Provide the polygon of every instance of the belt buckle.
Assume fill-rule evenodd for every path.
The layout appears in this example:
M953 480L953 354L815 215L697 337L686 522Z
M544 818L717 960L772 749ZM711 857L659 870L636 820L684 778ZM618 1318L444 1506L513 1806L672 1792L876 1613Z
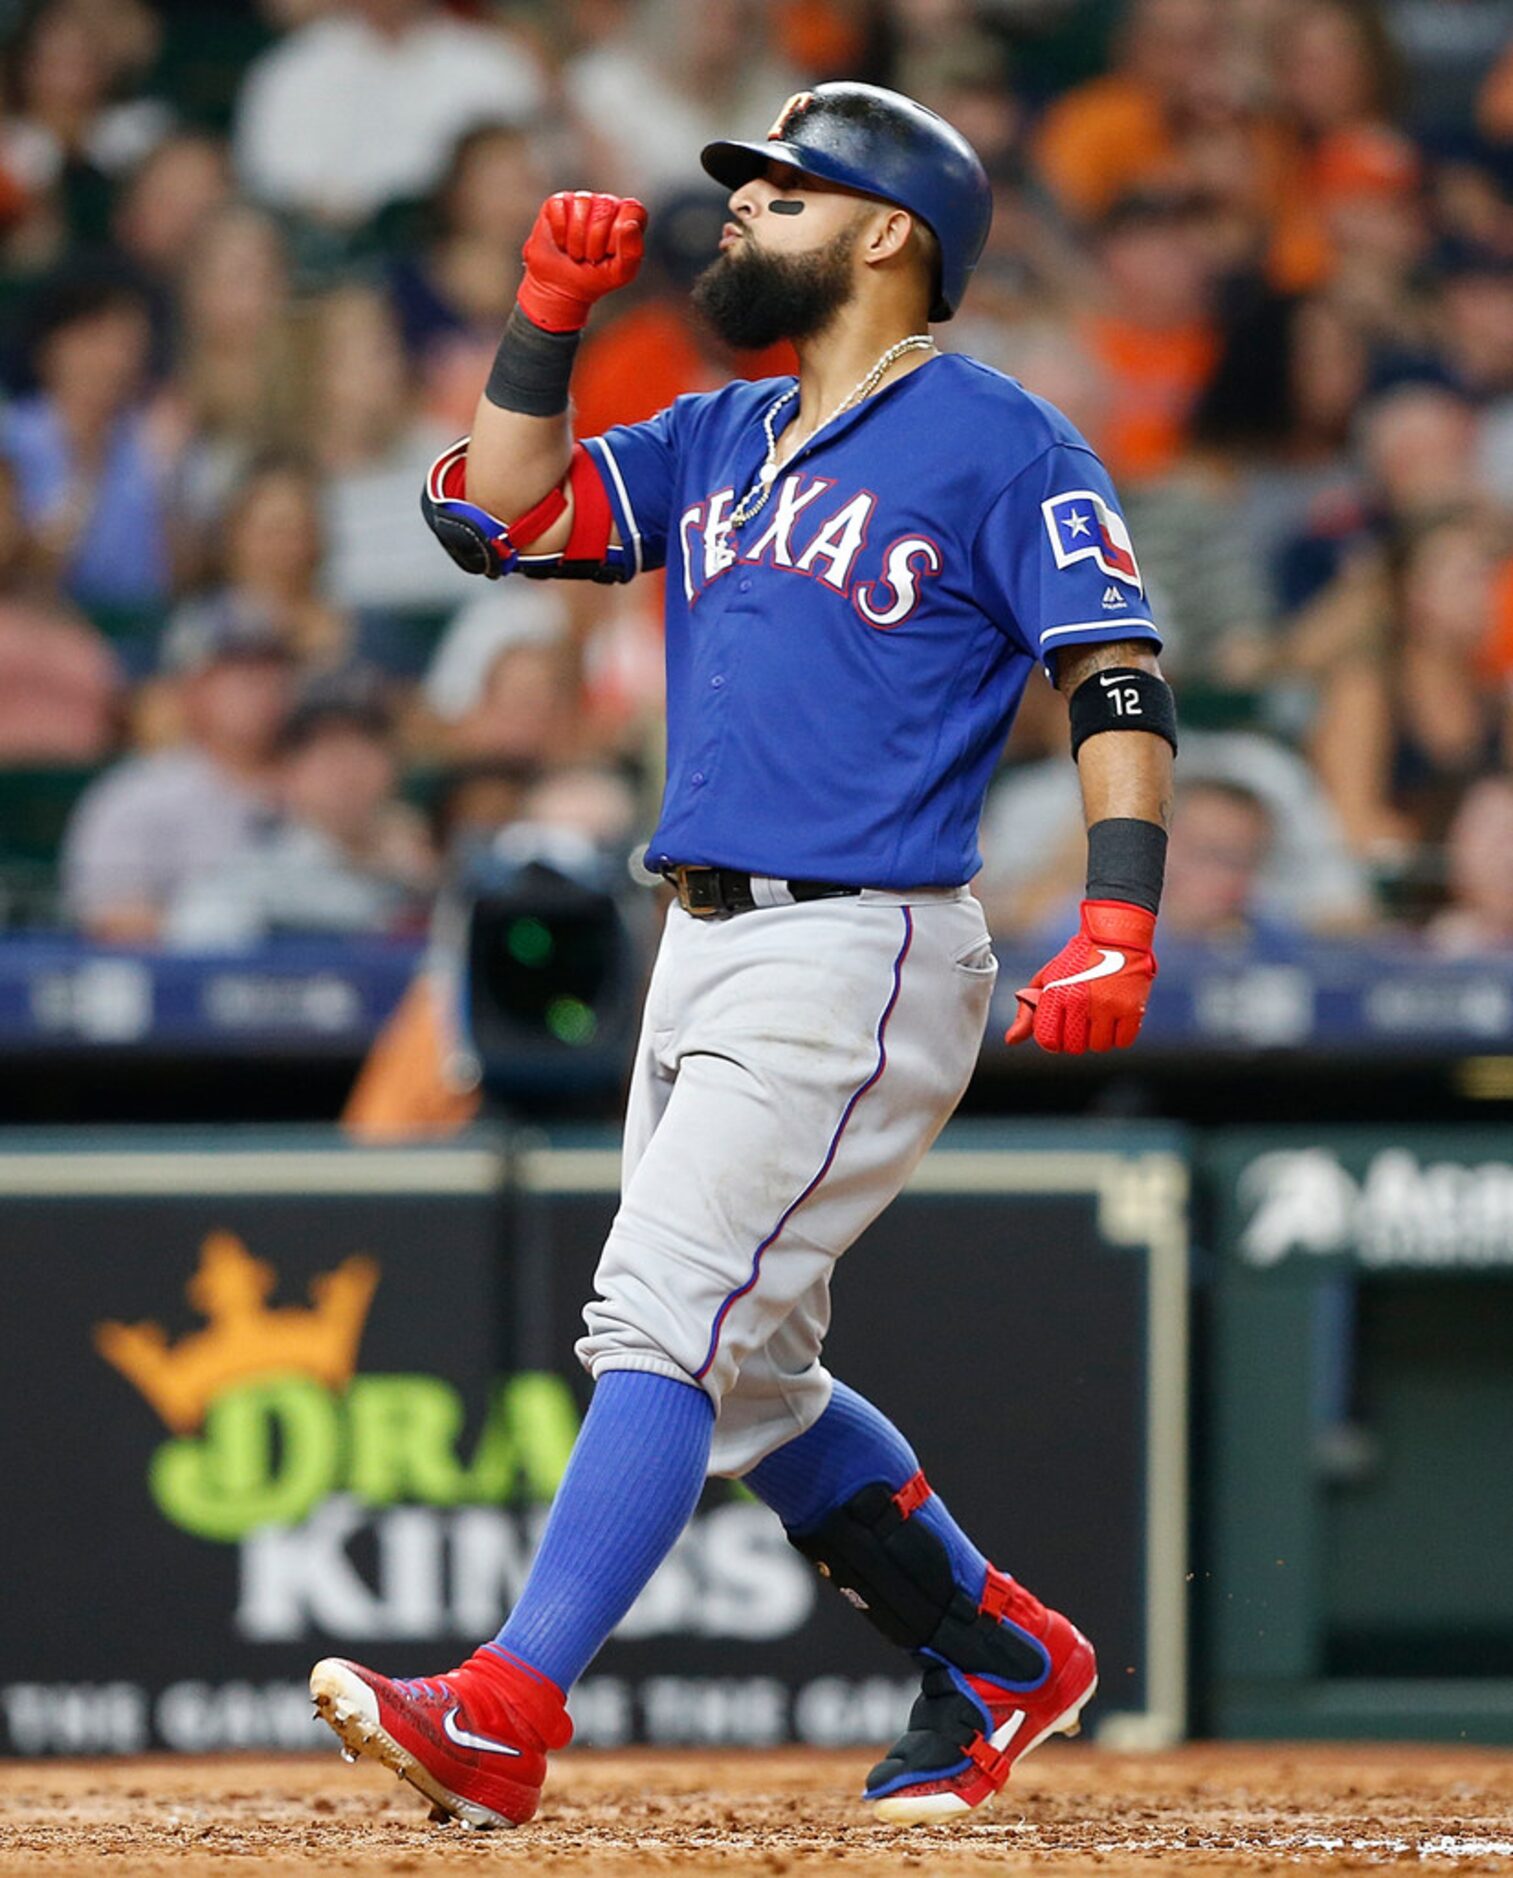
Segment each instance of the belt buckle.
M679 864L671 870L679 902L685 912L694 918L705 919L718 917L722 911L717 872L710 868ZM703 896L696 898L693 879L696 875L705 891Z

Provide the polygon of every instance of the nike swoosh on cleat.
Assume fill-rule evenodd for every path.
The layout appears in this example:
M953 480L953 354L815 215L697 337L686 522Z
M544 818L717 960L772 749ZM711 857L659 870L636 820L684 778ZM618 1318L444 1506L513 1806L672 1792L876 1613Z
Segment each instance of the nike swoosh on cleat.
M523 1750L471 1732L458 1726L456 1719L459 1711L456 1706L447 1711L443 1719L443 1729L448 1738L457 1745L513 1757L521 1757Z
M1100 961L1078 973L1046 984L1043 989L1061 988L1095 980L1115 974L1124 969L1126 962L1125 954L1119 951L1103 949Z

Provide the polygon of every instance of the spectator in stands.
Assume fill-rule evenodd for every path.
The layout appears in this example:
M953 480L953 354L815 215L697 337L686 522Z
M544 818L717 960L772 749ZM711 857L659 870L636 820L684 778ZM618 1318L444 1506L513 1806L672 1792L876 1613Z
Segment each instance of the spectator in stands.
M400 257L390 271L390 293L427 412L458 433L469 428L480 385L486 379L519 283L521 249L549 185L535 140L524 130L490 123L468 130L459 140L431 207L436 234L418 253Z
M1404 79L1397 53L1375 0L1308 0L1306 6L1288 6L1277 15L1275 38L1277 80L1283 104L1310 147L1317 149L1331 134L1356 125L1390 123L1400 111Z
M223 617L198 623L174 641L168 655L182 685L184 736L174 747L124 760L91 787L79 802L65 835L62 869L65 903L72 918L88 936L110 943L149 944L158 939L166 910L189 880L250 846L272 812L275 744L290 703L291 661L283 640L265 624Z
M1450 903L1430 920L1426 937L1434 949L1450 957L1513 951L1513 777L1502 774L1483 778L1468 789L1452 821L1447 835L1445 873Z
M311 382L307 402L309 445L320 471L330 552L324 574L326 590L339 605L376 610L447 609L476 594L476 583L438 549L418 516L418 494L434 457L455 439L456 431L415 413L413 384L397 324L386 298L375 289L349 285L324 296L313 314Z
M1375 0L1311 0L1304 6L1289 5L1278 14L1273 42L1279 101L1296 142L1290 187L1294 196L1280 232L1271 275L1277 285L1294 290L1316 286L1331 273L1336 259L1327 223L1328 210L1341 188L1362 174L1361 153L1383 148L1395 156L1397 140L1389 125L1400 103L1402 84L1398 62ZM1375 181L1369 159L1363 173Z
M1460 130L1472 122L1478 92L1499 56L1513 43L1513 0L1384 0L1384 16L1408 78L1410 123L1417 129L1440 132Z
M1476 107L1476 123L1485 138L1494 145L1513 146L1513 38L1505 46L1479 92Z
M1334 490L1318 503L1302 534L1283 544L1276 567L1282 605L1296 610L1279 657L1279 670L1312 682L1341 659L1373 653L1393 604L1388 549L1445 514L1474 505L1477 499L1474 416L1465 400L1447 386L1431 381L1404 381L1364 403L1357 415L1354 434L1360 473L1354 487Z
M272 455L255 462L234 493L220 532L220 581L210 592L183 602L173 616L169 639L212 631L220 618L257 622L278 636L306 670L338 667L357 652L358 625L352 616L325 598L319 585L325 550L317 479L307 464L296 456Z
M1357 482L1349 448L1355 416L1369 378L1369 352L1355 323L1323 293L1295 299L1266 294L1227 322L1220 359L1194 420L1193 471L1211 495L1229 489L1234 503L1228 526L1215 530L1209 556L1215 570L1232 541L1237 543L1240 562L1263 584L1263 629L1250 683L1269 672L1275 648L1280 599L1280 565L1285 549L1308 536L1315 516L1327 513L1332 499L1350 498ZM1190 603L1191 584L1166 582L1183 619L1200 609ZM1209 616L1222 622L1225 612L1208 601ZM1150 563L1152 554L1141 529L1142 555Z
M582 763L550 770L531 788L520 807L519 821L532 827L571 832L603 852L628 852L634 830L638 806L634 790L623 771L602 764Z
M1444 361L1459 390L1477 406L1485 410L1502 403L1504 410L1513 409L1513 217L1511 213L1508 250L1460 244L1449 248L1439 259L1440 342Z
M641 0L629 6L622 1L606 9L618 24L569 60L561 77L579 145L585 185L639 196L655 208L663 197L683 190L699 175L698 154L704 144L723 135L761 135L771 121L773 102L799 89L801 75L783 65L765 24L763 0Z
M231 188L229 157L223 142L202 133L185 131L167 135L133 169L114 194L110 218L111 246L123 272L141 288L150 308L154 333L153 378L166 378L172 368L179 335L178 295L183 274L203 225L229 199Z
M171 489L181 436L162 403L148 403L146 377L151 340L148 312L139 291L108 275L78 273L49 288L33 308L30 353L39 392L16 401L0 419L0 448L17 470L26 520L69 594L86 608L115 612L152 612L164 606L172 587L174 551Z
M291 306L288 261L282 234L272 216L244 204L228 203L199 226L179 287L180 348L173 391L191 438L181 478L181 499L198 532L195 546L203 558L234 489L254 459L269 450L289 448L299 441L304 417L296 318Z
M1395 385L1363 405L1359 415L1359 447L1367 484L1381 510L1401 525L1420 522L1475 500L1473 415L1464 399L1446 387L1425 379Z
M1411 143L1392 127L1371 125L1336 132L1319 150L1305 184L1320 205L1327 248L1326 276L1331 293L1378 348L1413 357L1426 353L1432 341L1432 303L1421 287L1421 269L1429 251L1431 231L1426 211L1421 160Z
M438 723L440 749L449 761L543 767L572 750L576 729L566 603L555 593L529 589L513 593L503 589L481 593L457 615L441 644L425 681L425 698Z
M0 460L0 765L100 763L111 751L117 732L123 675L107 643L76 611L62 602L51 584L37 574L22 517L14 473Z
M1046 109L1035 140L1034 157L1040 174L1063 211L1080 222L1093 223L1127 195L1169 187L1180 174L1179 128L1194 97L1206 86L1224 55L1223 23L1214 0L1136 0L1129 12L1113 69L1066 92Z
M542 102L542 78L526 45L503 28L462 20L432 0L340 0L333 10L296 29L255 62L242 85L235 135L236 164L247 190L271 207L347 231L367 221L388 203L426 196L441 178L459 130L479 121L519 123L534 117Z
M169 909L165 934L171 944L194 947L244 947L282 933L402 934L421 930L435 871L421 818L395 797L398 769L393 723L378 674L353 668L308 682L282 732L276 786L279 819L236 856L187 880Z
M1199 204L1183 196L1126 197L1106 214L1096 235L1100 278L1095 310L1084 318L1082 337L1105 385L1108 404L1090 439L1121 484L1159 476L1171 467L1186 445L1192 416L1218 359L1218 336L1212 313L1212 280L1199 229Z
M1163 932L1171 944L1243 945L1257 958L1292 951L1298 927L1283 924L1262 906L1262 882L1275 837L1272 809L1260 794L1233 780L1199 773L1186 776L1176 792L1161 913Z
M1341 656L1327 674L1311 742L1312 760L1356 853L1387 868L1410 864L1420 844L1441 841L1466 787L1513 758L1513 704L1502 690L1487 686L1480 660L1494 623L1495 544L1486 527L1473 513L1430 524L1409 540L1401 556L1395 586L1393 614L1372 656Z
M111 100L121 42L99 31L95 10L83 0L49 0L32 12L8 52L13 110L0 134L0 160L30 194L58 190L67 224L76 238L99 242L108 230L111 181L140 161L171 127L171 111L156 99ZM133 0L124 0L122 12L142 12Z
M1504 211L1507 230L1503 250L1487 246L1463 247L1451 256L1442 301L1446 356L1461 389L1477 403L1476 466L1485 494L1507 509L1513 509L1513 210Z
M146 279L166 289L176 286L192 256L208 216L228 203L231 192L230 156L223 141L200 131L181 130L158 141L124 179L113 210L111 226L115 244Z

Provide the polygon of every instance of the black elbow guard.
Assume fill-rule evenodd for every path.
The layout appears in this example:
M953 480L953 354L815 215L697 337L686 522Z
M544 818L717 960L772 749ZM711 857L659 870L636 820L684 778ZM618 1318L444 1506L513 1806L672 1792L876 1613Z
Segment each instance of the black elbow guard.
M454 561L466 572L494 579L512 570L519 558L507 525L464 497L468 438L464 437L440 455L432 465L421 491L420 506L425 522Z
M425 489L421 495L421 510L427 525L450 556L464 572L496 579L503 570L501 556L497 549L497 537L491 537L484 527L470 517L457 513L461 505L452 501L445 510L438 507Z

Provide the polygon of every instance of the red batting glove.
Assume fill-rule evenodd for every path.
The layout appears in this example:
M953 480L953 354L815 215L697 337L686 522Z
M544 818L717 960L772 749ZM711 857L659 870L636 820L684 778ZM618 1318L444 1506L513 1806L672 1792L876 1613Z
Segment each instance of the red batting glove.
M1074 1053L1130 1047L1139 1031L1158 964L1152 950L1156 915L1123 901L1083 901L1080 931L1017 995L1019 1011L1005 1041L1012 1046L1032 1035L1043 1050Z
M582 191L554 194L545 201L522 250L526 273L518 294L519 306L535 325L557 333L580 331L586 323L593 303L606 294L633 281L642 259L647 210L638 200Z

